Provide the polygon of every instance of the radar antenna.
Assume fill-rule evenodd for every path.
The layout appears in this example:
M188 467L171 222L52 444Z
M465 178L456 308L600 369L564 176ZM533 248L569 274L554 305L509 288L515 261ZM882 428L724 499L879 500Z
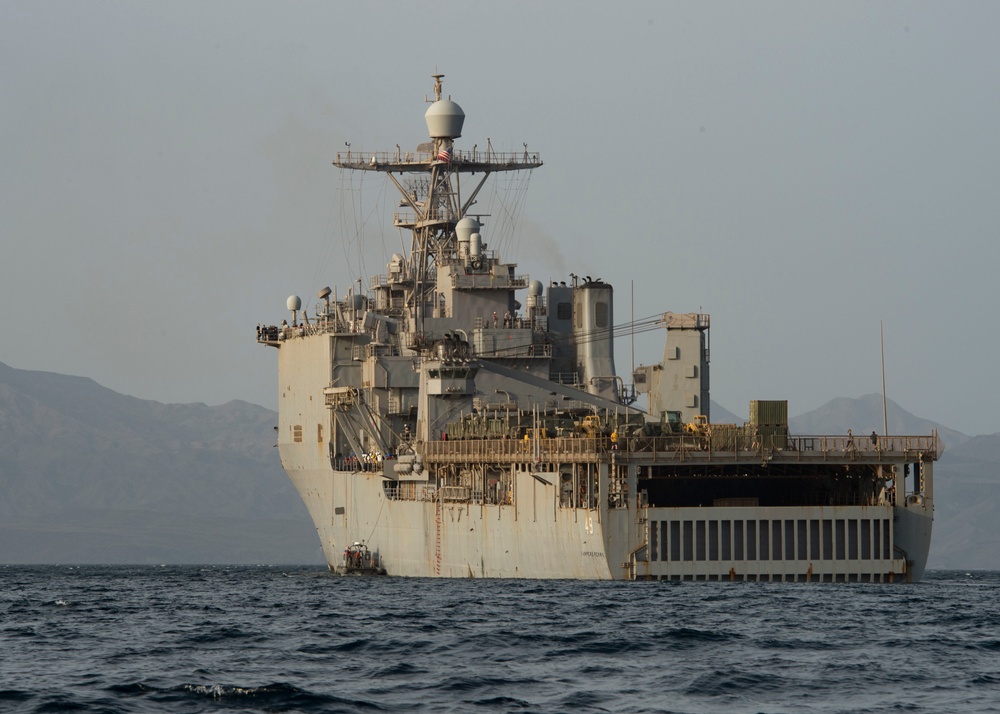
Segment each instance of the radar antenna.
M429 134L431 151L427 152L420 148L413 154L400 155L398 145L395 152L350 152L338 152L334 165L342 169L381 172L386 174L401 194L404 211L395 215L395 227L412 231L412 242L406 273L412 282L406 291L405 303L413 319L415 332L421 337L425 310L432 303L436 282L436 264L457 257L458 247L455 227L473 205L491 173L534 169L542 165L538 152L520 152L500 153L489 150L484 158L475 152L455 151L454 141L461 137L465 114L459 105L449 99L443 99L442 72L433 73L435 100L425 114ZM474 176L471 191L463 192L460 179L462 174ZM414 177L409 179L396 178L405 174Z

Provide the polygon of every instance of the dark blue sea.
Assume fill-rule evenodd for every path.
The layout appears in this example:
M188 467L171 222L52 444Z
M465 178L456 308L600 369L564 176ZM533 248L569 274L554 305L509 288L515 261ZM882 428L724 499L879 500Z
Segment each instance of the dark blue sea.
M767 712L1000 712L1000 572L933 572L919 585L429 580L337 577L315 568L245 567L126 567L0 566L0 712Z

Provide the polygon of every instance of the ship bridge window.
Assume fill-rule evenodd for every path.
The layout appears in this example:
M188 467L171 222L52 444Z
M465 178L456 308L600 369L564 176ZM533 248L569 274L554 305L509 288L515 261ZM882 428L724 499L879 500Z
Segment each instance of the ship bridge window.
M608 303L604 301L597 301L595 307L596 328L604 328L608 327L609 319L609 314Z
M557 318L560 320L564 320L568 321L572 319L572 304L568 302L559 302L557 305Z

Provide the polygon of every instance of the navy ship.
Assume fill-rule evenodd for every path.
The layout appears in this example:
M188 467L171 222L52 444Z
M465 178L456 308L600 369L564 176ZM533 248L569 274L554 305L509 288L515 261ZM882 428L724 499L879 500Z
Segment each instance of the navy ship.
M626 579L834 582L912 582L921 580L929 550L933 512L933 466L939 452L937 435L790 435L786 401L753 401L742 424L716 424L709 417L709 314L663 312L639 323L615 324L613 286L602 279L570 274L565 280L535 281L489 246L491 216L475 212L482 189L503 174L523 175L543 166L536 151L495 151L491 142L461 148L465 111L443 93L441 74L436 74L425 118L429 140L412 151L339 152L334 163L343 172L378 172L400 195L392 223L410 235L410 247L390 257L385 272L341 290L321 288L310 315L297 295L289 298L283 323L258 328L258 342L278 349L279 397L278 445L282 464L313 518L329 568L336 572L357 571L357 551L387 575L427 577ZM647 329L663 330L664 348L660 360L621 376L615 367L614 338Z

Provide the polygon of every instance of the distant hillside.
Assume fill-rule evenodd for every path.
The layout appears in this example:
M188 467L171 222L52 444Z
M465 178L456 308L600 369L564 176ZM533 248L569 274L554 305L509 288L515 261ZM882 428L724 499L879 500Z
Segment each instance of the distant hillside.
M931 563L932 567L951 569L1000 569L1000 526L997 521L1000 510L1000 434L974 437L954 448L949 448L937 466L935 484L935 519Z
M247 563L320 562L318 543L306 510L281 469L274 443L275 412L239 400L213 408L203 404L167 405L120 395L85 378L15 369L0 363L0 562L220 562Z
M710 404L711 413L710 411L711 422L718 424L742 424L747 421L747 416L738 416L716 402L712 401Z
M856 434L866 434L872 431L883 432L883 405L882 396L878 394L869 394L856 399L842 398L833 399L817 409L789 419L792 433L803 435L814 434L844 434L850 428ZM968 440L968 436L926 419L914 416L891 400L886 400L887 412L888 434L929 434L936 429L942 442L948 447L956 446Z

